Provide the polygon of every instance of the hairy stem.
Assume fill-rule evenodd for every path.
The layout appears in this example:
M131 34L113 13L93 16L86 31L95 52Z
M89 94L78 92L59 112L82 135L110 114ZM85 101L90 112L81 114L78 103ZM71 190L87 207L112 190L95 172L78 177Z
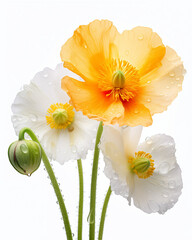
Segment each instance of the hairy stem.
M59 204L63 220L67 237L67 240L72 240L72 234L70 225L68 215L63 198L59 186L52 168L50 163L38 139L31 129L27 128L22 128L19 134L19 140L23 140L24 138L24 134L26 133L30 136L32 140L36 142L40 145L42 152L42 159L45 167L49 176L53 187Z
M96 138L94 156L92 170L91 188L90 199L90 204L89 221L89 238L90 240L94 240L95 238L95 217L96 199L96 194L97 178L98 166L99 154L99 150L98 145L100 141L101 136L103 131L103 125L101 121L98 128L98 129Z

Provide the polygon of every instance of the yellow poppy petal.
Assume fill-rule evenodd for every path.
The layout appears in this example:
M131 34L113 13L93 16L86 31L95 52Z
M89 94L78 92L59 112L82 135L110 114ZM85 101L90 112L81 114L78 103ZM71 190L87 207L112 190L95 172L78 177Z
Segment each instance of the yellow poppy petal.
M162 66L149 73L141 78L141 82L144 86L141 91L138 97L138 101L143 103L150 111L152 114L161 112L167 109L167 107L174 99L178 94L178 93L182 88L182 83L184 76L184 69L183 64L180 58L174 50L169 47L166 47L166 52L165 56L161 62Z
M60 53L62 61L64 61L64 66L73 71L75 68L76 74L81 73L81 76L84 80L94 82L97 80L98 70L98 66L102 66L106 59L111 58L117 52L114 43L114 39L118 33L116 29L110 21L106 20L98 21L100 20L95 20L89 24L80 26L76 31L75 29L74 35L63 45Z
M161 60L165 54L165 48L160 37L159 37L157 33L153 32L151 28L143 27L136 27L131 30L127 31L128 30L125 31L120 35L116 37L115 43L117 44L119 52L119 58L128 61L132 66L136 67L139 72L140 75L146 74L148 72L160 65Z
M67 76L62 79L62 83L61 86L68 94L71 99L71 103L75 108L78 112L80 110L86 115L90 118L96 119L100 121L103 121L108 124L114 124L118 122L124 115L124 108L122 103L120 100L114 102L112 98L108 97L99 90L95 84L89 84L85 82L81 82Z
M146 127L151 125L153 121L149 110L143 105L131 100L130 102L124 102L124 104L123 105L125 110L123 119L119 121L120 126L125 125L129 125L130 127L134 127L139 125L146 126Z

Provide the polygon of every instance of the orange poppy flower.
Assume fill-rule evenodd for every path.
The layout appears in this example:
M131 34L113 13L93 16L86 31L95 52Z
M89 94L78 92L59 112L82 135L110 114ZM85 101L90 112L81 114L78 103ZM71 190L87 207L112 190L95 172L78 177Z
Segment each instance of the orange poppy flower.
M121 35L109 20L95 20L89 24L80 26L74 33L74 35L62 46L61 53L61 58L64 62L64 66L81 77L81 81L75 79L67 76L62 79L62 88L67 92L71 99L71 103L77 111L81 110L88 117L102 121L107 124L114 124L134 126L139 125L148 126L152 124L152 115L164 111L177 95L182 86L184 71L183 65L180 58L173 49L164 46L160 37L148 27L136 27L129 31L125 30Z

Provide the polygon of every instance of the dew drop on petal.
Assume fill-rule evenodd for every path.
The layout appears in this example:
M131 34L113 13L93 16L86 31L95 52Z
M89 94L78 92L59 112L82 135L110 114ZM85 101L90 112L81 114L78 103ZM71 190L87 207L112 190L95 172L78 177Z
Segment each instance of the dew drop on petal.
M163 163L161 163L159 167L159 174L167 174L169 170L170 166L169 167L169 163L165 162Z
M17 117L15 116L12 117L12 122L16 122L17 121Z
M30 115L30 119L32 122L36 122L37 120L37 116L33 114Z
M151 145L152 143L152 141L150 137L147 137L145 140L148 145Z
M26 145L25 144L21 144L20 148L21 152L25 154L28 153L28 149Z
M122 117L121 116L121 114L119 113L115 116L118 118Z
M140 112L137 110L135 110L134 113L137 114Z
M77 151L76 146L72 145L74 146L71 146L71 149L73 153L76 153Z
M159 207L158 203L154 202L156 201L150 200L148 203L149 208L153 211L151 212L158 212L159 211Z
M175 188L176 184L175 181L171 180L172 181L169 181L168 185L170 189L171 189Z
M166 198L170 195L166 192L163 192L162 195L165 199Z
M179 81L180 79L180 77L178 77L177 76L176 81Z
M176 85L179 87L180 87L183 85L181 84Z
M167 85L166 88L167 89L169 89L171 87Z
M151 101L151 99L149 98L146 100L149 104Z
M138 36L138 40L143 40L144 38L143 34L139 34Z
M129 51L128 50L125 52L127 56L128 54L129 56Z
M170 78L171 77L174 77L175 75L175 73L171 72L173 73L169 73Z
M150 84L151 82L152 81L147 81L147 84Z
M49 74L45 73L44 72L43 77L47 78L49 76L47 75Z

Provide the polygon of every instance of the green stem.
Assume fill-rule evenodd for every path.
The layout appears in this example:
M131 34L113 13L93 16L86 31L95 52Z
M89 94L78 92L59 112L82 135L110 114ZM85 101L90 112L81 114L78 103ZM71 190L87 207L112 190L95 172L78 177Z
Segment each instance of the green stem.
M90 200L90 204L89 221L89 238L90 240L94 240L95 238L95 212L96 198L96 194L97 176L98 166L99 154L99 150L98 145L100 141L101 136L103 131L103 125L101 121L98 128L98 129L96 138L94 155L92 171L91 187Z
M82 229L83 213L83 190L84 192L83 187L83 172L81 159L78 159L77 161L78 165L79 179L79 205L78 222L78 240L82 240Z
M58 184L52 168L50 163L40 143L38 139L31 129L27 128L22 128L19 134L19 140L23 140L24 138L24 134L26 133L30 136L32 140L38 143L41 147L42 152L42 156L43 162L50 178L50 179L56 195L60 208L63 219L64 224L67 237L67 240L72 240L72 234L67 212L63 198Z
M99 230L98 240L102 240L104 227L106 213L108 205L108 204L111 194L112 190L111 192L111 187L109 186L104 202L101 216Z

